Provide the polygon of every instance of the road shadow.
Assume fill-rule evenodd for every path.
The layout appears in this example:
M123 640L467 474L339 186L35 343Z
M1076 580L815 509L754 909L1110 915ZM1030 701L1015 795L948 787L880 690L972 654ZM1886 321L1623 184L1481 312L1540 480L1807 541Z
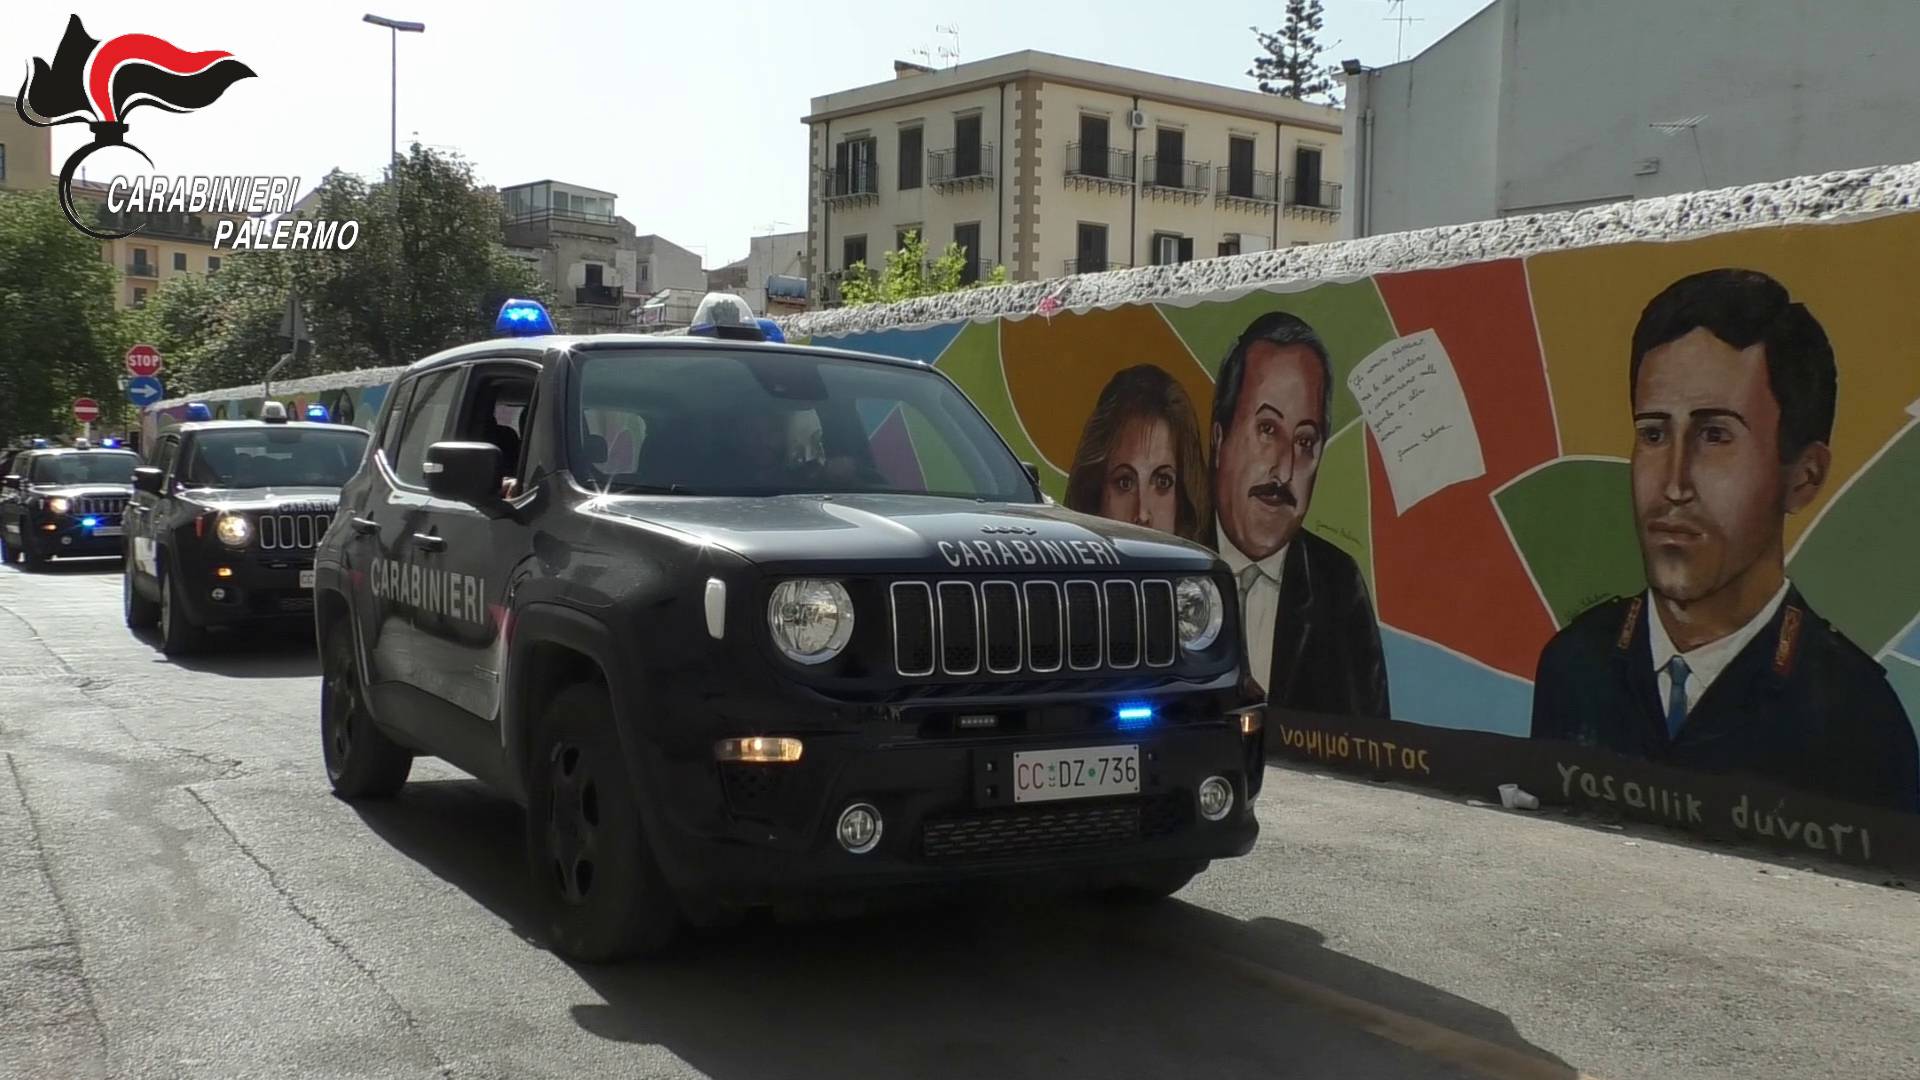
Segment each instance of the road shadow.
M1576 1070L1520 1037L1506 1014L1327 948L1319 930L1276 917L1236 919L1176 899L1136 908L1115 908L1077 899L1028 900L955 893L946 902L829 921L782 924L760 917L724 930L697 931L662 959L623 966L572 965L604 1002L572 1008L581 1029L608 1040L660 1045L715 1080L803 1076L1026 1077L1479 1076L1362 1030L1352 1011L1328 1004L1326 991L1473 1037L1531 1058L1526 1076L1575 1078ZM472 780L412 783L393 801L353 806L369 828L400 852L487 907L530 943L541 944L520 848L521 810ZM1251 968L1274 973L1272 980L1246 977Z
M238 630L227 629L209 633L201 649L188 656L166 657L160 650L160 639L157 630L146 629L131 631L133 636L151 649L155 663L165 663L184 670L238 679L267 679L319 677L321 666L311 630L245 628Z
M28 568L23 565L12 568L21 572L41 576L81 575L97 575L118 574L123 566L123 558L118 555L102 557L83 557L59 558Z

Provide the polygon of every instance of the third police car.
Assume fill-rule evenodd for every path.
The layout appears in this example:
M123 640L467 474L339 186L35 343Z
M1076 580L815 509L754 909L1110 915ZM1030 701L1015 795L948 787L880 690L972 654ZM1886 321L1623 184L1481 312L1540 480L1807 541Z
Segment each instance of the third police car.
M683 922L905 887L987 880L1164 896L1214 860L1250 850L1263 767L1259 701L1244 689L1241 639L1228 570L1212 552L1156 531L1056 508L979 412L947 378L923 363L767 342L736 299L710 297L693 336L555 336L538 304L509 302L500 339L448 350L408 367L387 396L365 464L343 490L340 514L317 554L316 613L325 680L322 720L325 765L335 791L347 799L391 795L406 781L414 755L439 755L526 804L525 846L554 947L573 958L604 959L654 950Z

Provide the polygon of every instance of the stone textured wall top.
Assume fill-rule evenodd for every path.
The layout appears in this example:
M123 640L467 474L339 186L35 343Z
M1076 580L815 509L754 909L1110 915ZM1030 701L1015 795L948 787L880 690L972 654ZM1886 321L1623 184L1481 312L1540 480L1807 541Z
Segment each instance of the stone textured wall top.
M1920 208L1920 163L1847 171L1544 214L1519 216L1164 266L1152 266L958 292L897 303L817 311L778 320L787 337L835 335L1036 313L1044 298L1053 295L1063 311L1156 301L1275 285L1356 278L1379 273L1433 268L1607 244L1675 241L1714 233L1787 224L1828 222Z

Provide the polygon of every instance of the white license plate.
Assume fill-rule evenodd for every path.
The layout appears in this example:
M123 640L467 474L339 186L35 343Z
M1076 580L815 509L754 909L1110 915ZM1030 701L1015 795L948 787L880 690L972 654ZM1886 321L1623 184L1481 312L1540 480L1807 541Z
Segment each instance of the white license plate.
M100 526L96 527L91 530L91 535L96 536L124 536L124 526L114 526Z
M1014 802L1019 803L1084 798L1138 793L1140 789L1139 752L1137 744L1021 752L1013 754L1014 781Z
M315 584L315 571L310 569L299 571L299 587L305 589L312 589Z

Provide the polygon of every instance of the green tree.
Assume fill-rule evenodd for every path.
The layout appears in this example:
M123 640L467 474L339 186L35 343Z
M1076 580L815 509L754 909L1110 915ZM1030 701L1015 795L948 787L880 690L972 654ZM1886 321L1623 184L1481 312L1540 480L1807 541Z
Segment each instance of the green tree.
M269 369L289 350L290 342L279 333L294 279L293 252L237 251L225 258L221 271L207 276L179 275L167 280L140 309L127 313L123 337L128 345L139 340L156 346L164 357L163 377L169 397L261 382ZM316 373L310 361L281 371L280 379Z
M326 222L358 221L359 235L351 249L299 253L292 277L307 305L307 328L314 343L313 364L326 371L407 363L451 345L488 337L499 306L512 295L546 299L544 286L529 267L505 251L501 207L497 195L476 185L470 164L459 158L415 145L387 179L371 184L337 169L320 184L311 216Z
M968 261L966 250L957 244L950 244L939 258L928 262L924 244L917 230L910 230L904 236L901 248L886 254L883 268L875 271L862 262L849 267L841 284L841 299L846 306L893 302L990 285L1004 284L1008 280L1005 267L997 265L977 282L963 283Z
M117 390L118 316L113 305L118 278L102 257L100 242L84 235L65 218L52 191L32 194L0 194L0 421L0 439L22 434L66 431L74 427L69 406L75 396L95 397L111 417L121 396Z
M1337 104L1334 93L1336 68L1322 61L1326 48L1317 39L1324 26L1323 0L1287 0L1283 24L1277 32L1266 32L1251 26L1263 52L1255 57L1247 74L1255 79L1262 92L1304 101L1324 96L1329 104Z

